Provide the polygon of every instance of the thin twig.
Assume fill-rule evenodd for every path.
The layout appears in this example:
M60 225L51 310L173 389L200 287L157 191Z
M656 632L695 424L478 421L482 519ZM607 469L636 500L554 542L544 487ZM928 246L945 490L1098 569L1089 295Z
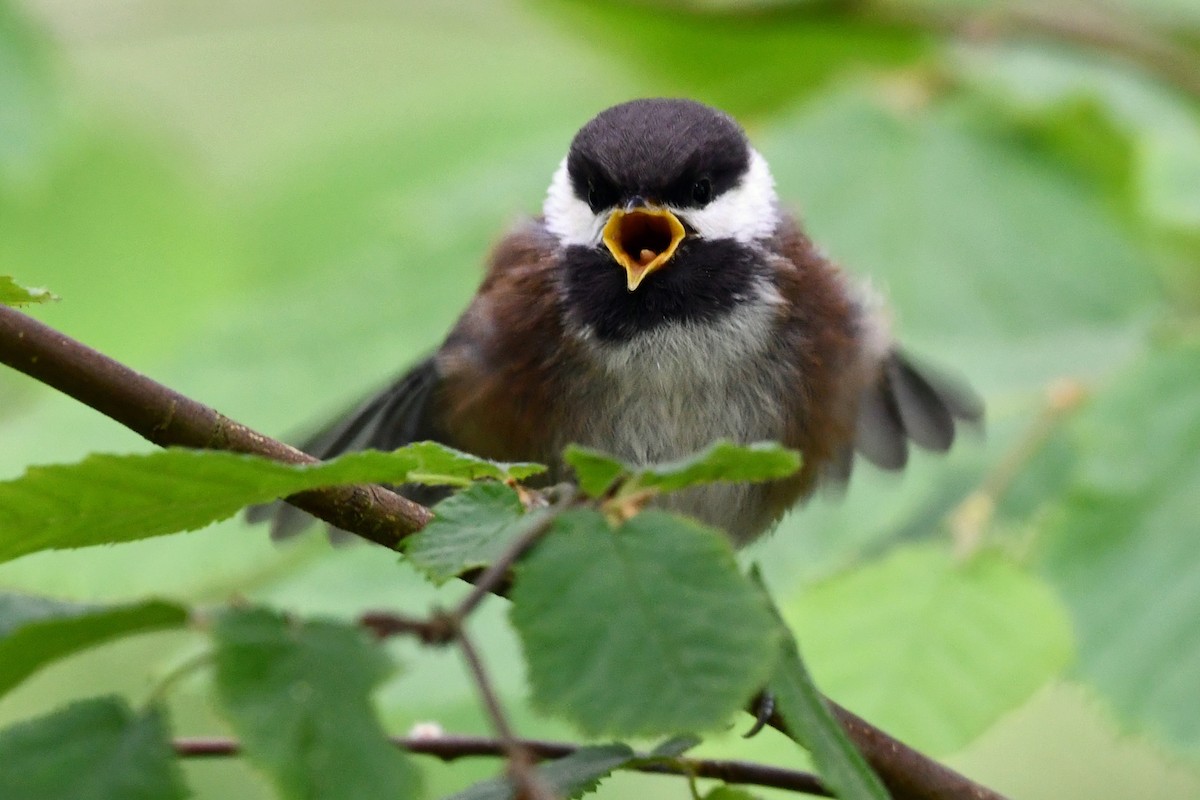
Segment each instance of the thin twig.
M458 644L475 682L491 724L498 736L507 760L510 779L519 791L518 796L530 800L554 800L555 795L533 768L534 758L515 735L480 657L470 638L462 628L458 632Z
M315 458L231 420L211 408L190 399L14 309L0 305L0 361L52 387L111 418L154 443L163 447L180 446L254 454L291 464L318 463ZM429 510L379 486L357 485L303 492L288 498L288 502L332 524L393 550L403 537L420 529L433 517Z
M383 639L399 635L413 635L426 644L444 644L454 639L457 635L456 627L439 624L439 618L425 619L383 611L372 611L361 614L358 621L361 626L366 628L378 638Z
M640 754L619 769L644 773L685 775L720 780L726 783L774 788L823 797L831 796L818 777L810 773L750 762L734 760L683 758L653 759L644 754ZM498 738L473 736L443 735L434 737L394 737L390 740L397 747L411 753L431 756L449 762L468 757L505 757L507 753L503 743ZM174 740L173 744L176 754L185 758L230 757L240 755L240 744L231 738L181 737ZM576 753L580 746L568 743L539 740L519 739L518 744L536 760L558 759Z

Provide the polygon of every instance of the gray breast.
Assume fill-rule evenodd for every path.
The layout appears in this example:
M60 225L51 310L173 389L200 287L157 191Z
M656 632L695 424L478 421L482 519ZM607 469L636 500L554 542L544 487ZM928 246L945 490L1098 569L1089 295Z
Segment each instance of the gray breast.
M742 443L781 439L783 431L778 370L771 368L778 296L773 290L762 290L719 321L705 324L679 323L659 327L627 342L613 345L582 335L592 362L588 377L580 383L581 395L572 399L587 413L574 415L576 441L615 454L634 463L645 464L677 459L705 448L716 439L727 438ZM664 497L661 504L726 530L736 539L744 542L761 531L765 523L759 486L715 484Z

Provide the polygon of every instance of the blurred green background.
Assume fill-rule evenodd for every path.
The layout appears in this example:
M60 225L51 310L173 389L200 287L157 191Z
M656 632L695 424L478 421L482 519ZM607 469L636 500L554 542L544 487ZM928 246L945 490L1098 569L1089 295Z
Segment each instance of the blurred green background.
M791 615L818 678L832 696L993 787L1022 799L1200 797L1200 6L1185 0L1128 0L1051 10L958 0L869 3L739 2L587 3L577 0L507 2L0 0L0 272L53 289L63 301L32 311L40 319L263 432L290 436L368 391L435 346L475 289L488 246L508 224L539 209L545 187L575 129L603 107L637 95L683 95L717 104L739 117L772 165L781 192L832 255L890 296L901 336L917 354L960 370L988 399L988 435L964 441L947 461L920 456L901 479L860 468L844 498L820 498L750 550ZM39 555L0 566L0 588L88 600L162 595L207 604L245 596L295 610L349 618L367 607L419 610L462 589L435 591L375 547L329 548L318 535L281 548L237 520L206 531L111 548ZM13 372L0 369L0 478L16 477L27 466L149 446L117 425ZM48 711L73 698L118 690L137 700L199 645L199 636L173 632L108 645L49 669L0 701L0 725ZM456 732L487 731L455 655L396 645L404 670L378 697L389 731L431 719ZM474 624L523 735L570 738L572 732L527 710L520 661L499 600ZM264 781L237 760L187 765L198 798L269 797ZM172 694L174 729L189 734L221 733L200 674ZM746 743L733 730L701 753L795 764L794 747L768 734ZM597 796L688 798L683 781L620 775ZM435 797L498 770L495 760L442 766L425 760ZM1054 405L1078 389L1083 404Z

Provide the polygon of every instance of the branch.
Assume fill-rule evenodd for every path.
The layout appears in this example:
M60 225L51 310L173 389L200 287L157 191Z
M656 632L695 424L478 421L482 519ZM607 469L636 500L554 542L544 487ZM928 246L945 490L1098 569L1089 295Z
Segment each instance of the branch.
M682 758L660 759L639 755L619 769L646 773L684 775L720 780L731 784L752 785L793 791L821 797L832 796L817 776L810 773L743 761ZM486 737L445 735L434 737L394 737L390 740L397 747L410 753L433 756L447 763L466 757L505 757L507 753L503 741ZM175 753L184 758L230 757L240 754L240 744L232 739L218 738L183 737L173 740ZM577 752L580 747L568 743L539 740L517 739L517 743L537 760L559 759Z
M0 306L0 361L60 391L114 419L155 444L250 453L290 463L312 463L317 460L289 446L251 430L11 308ZM907 746L848 711L830 703L850 736L897 800L949 800L956 797L1001 800L1001 796L973 782ZM338 527L392 549L405 536L422 528L432 517L430 510L377 486L331 487L290 496L287 501ZM437 623L372 613L365 621L379 636L428 630Z
M1004 796L971 780L892 737L838 704L826 698L827 705L867 761L884 783L894 800L1006 800Z
M317 463L315 458L231 420L211 408L190 399L14 309L0 305L0 361L106 415L160 447L179 446L253 454L292 464ZM429 510L379 486L356 485L305 492L287 498L288 502L335 526L392 549L404 537L420 529L433 517Z

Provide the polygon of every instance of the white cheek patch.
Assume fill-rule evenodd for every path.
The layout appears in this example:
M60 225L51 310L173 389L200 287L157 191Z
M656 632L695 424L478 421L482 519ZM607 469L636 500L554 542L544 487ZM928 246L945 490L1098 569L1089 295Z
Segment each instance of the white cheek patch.
M748 243L769 238L774 234L778 224L777 197L774 187L774 180L765 159L757 150L751 149L749 168L739 184L724 192L703 209L685 209L675 212L682 218L702 237L708 239L733 239L742 243Z
M603 228L608 215L595 215L588 204L576 196L567 170L567 159L564 158L553 176L543 208L546 227L564 246L579 245L594 247L600 244Z

